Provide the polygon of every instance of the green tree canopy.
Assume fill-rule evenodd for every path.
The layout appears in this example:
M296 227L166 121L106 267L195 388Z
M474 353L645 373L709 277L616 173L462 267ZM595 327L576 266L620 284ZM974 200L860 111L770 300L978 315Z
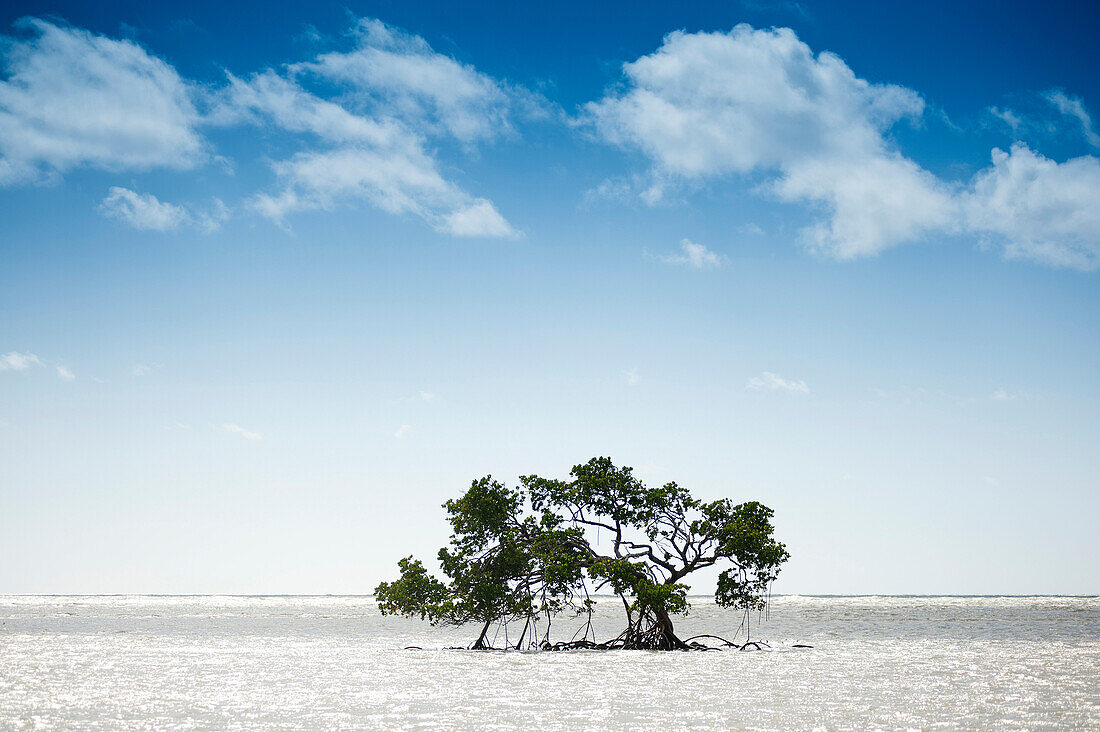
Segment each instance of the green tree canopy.
M789 555L783 545L773 538L772 510L757 502L733 504L728 498L703 503L674 482L650 489L634 476L631 467L616 467L609 458L599 457L573 468L567 481L524 475L515 490L487 477L475 481L462 497L444 504L453 531L449 546L439 550L438 559L445 581L431 576L420 562L409 557L399 561L400 578L377 586L376 595L382 613L424 617L436 624L482 623L482 630L473 648L486 647L486 632L494 621L525 620L525 628L535 616L570 610L591 610L591 593L610 590L622 599L628 627L608 647L675 649L689 646L675 634L671 617L689 611L685 577L705 567L720 566L714 600L721 606L747 611L762 608L770 585ZM608 533L610 549L600 552L596 532Z

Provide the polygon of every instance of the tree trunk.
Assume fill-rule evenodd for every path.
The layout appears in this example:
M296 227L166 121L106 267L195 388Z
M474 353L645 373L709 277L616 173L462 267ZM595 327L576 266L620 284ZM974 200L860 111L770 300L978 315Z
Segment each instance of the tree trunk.
M656 611L656 622L659 633L657 643L659 649L664 650L677 650L687 648L687 645L675 635L673 624L668 614L664 610Z
M476 650L480 650L487 649L486 638L488 630L492 621L491 620L487 620L484 625L477 640L471 649Z

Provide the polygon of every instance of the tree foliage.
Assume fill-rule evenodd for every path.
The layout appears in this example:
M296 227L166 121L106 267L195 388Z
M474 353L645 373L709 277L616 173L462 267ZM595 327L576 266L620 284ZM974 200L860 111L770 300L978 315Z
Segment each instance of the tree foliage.
M509 488L489 477L474 481L464 496L444 503L452 530L450 543L437 554L444 580L430 576L420 561L408 557L399 561L400 578L379 584L375 592L382 613L424 618L435 624L482 623L482 631L473 647L486 648L486 632L494 621L525 620L524 633L534 618L569 611L591 611L591 593L609 590L621 598L627 622L626 630L604 647L675 649L689 646L675 635L671 617L688 612L687 584L680 580L705 567L722 566L714 593L718 605L746 611L763 608L768 590L789 554L773 536L772 510L757 502L734 504L728 499L702 502L674 482L650 489L634 476L631 467L616 467L609 458L599 457L573 468L567 481L522 475L519 488ZM610 537L609 551L592 538L602 532Z

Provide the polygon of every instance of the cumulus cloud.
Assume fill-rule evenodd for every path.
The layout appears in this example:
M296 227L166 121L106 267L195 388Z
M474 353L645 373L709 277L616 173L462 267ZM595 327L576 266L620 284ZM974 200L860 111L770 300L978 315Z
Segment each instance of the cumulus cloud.
M222 425L222 429L226 432L238 435L246 440L257 441L262 439L262 435L244 428L239 425L232 423Z
M666 264L684 266L695 269L708 269L720 267L725 261L724 257L714 252L703 245L685 238L680 241L680 254L660 255L655 258Z
M789 29L756 30L743 23L728 33L671 33L656 52L624 65L626 86L585 107L589 121L608 142L640 151L650 160L653 182L642 198L660 199L667 185L757 172L775 176L771 189L783 200L810 202L826 213L822 222L803 233L809 245L843 258L871 254L943 226L950 218L953 203L948 189L892 148L884 135L898 120L920 118L925 104L915 92L895 85L873 84L857 77L840 58L827 52L816 55Z
M752 391L783 391L796 394L807 394L811 391L804 380L788 380L774 373L765 371L760 376L747 379L746 388Z
M112 170L141 170L159 167L184 169L192 167L205 158L203 139L196 128L201 119L194 103L192 88L171 67L136 44L37 19L21 19L15 26L26 37L0 38L0 50L8 78L0 83L0 184L48 181L75 167L86 166Z
M1090 156L1057 163L1018 143L1008 152L993 150L993 165L979 172L969 184L947 184L896 150L887 135L903 119L919 120L925 107L922 98L911 89L861 80L836 54L815 53L789 29L756 30L742 23L728 33L670 33L655 52L624 65L624 84L585 108L585 120L605 141L641 153L649 162L648 182L616 187L652 204L674 187L734 176L766 176L762 189L785 201L806 203L820 213L817 222L801 231L804 245L842 259L873 255L890 247L938 233L968 233L1001 245L1006 256L1085 270L1096 269L1100 257L1098 159ZM1099 140L1082 101L1057 90L1046 94L1047 101L1077 122L1091 145ZM989 110L1016 130L1024 123L1012 110Z
M1007 152L995 148L992 154L992 166L979 172L963 198L967 226L989 243L1002 246L1007 257L1028 259L1049 265L1093 271L1100 266L1100 160L1096 157L1085 156L1058 163L1035 152L1023 143L1017 143Z
M10 352L0 355L0 371L4 371L8 370L19 371L25 370L33 366L39 366L43 365L38 356L30 353Z

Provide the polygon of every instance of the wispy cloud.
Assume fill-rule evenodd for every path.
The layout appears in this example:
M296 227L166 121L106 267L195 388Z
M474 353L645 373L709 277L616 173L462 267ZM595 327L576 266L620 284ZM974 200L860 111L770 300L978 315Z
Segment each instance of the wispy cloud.
M82 166L114 171L166 168L187 169L218 158L200 130L208 126L262 125L307 143L295 154L271 164L279 183L277 189L252 196L247 206L282 225L289 214L364 202L388 213L417 215L439 232L460 237L516 237L521 235L488 199L470 193L442 173L436 151L447 142L469 153L480 143L515 134L514 119L546 114L541 98L522 88L506 84L434 50L422 38L368 18L357 23L350 35L354 48L241 78L229 74L225 88L213 89L184 80L174 68L135 43L41 20L29 19L16 23L24 37L0 38L0 49L9 77L0 82L0 185L39 182L58 178L67 170ZM141 230L167 232L186 226L213 232L227 218L230 209L217 198L207 207L163 201L152 194L115 185L100 205L101 213Z
M1050 90L1044 96L1059 112L1073 119L1079 124L1081 133L1090 146L1100 149L1100 136L1094 128L1091 117L1085 108L1081 98L1069 96L1063 90Z
M159 201L153 194L140 194L128 189L116 186L111 188L108 196L100 203L100 210L104 215L121 221L139 230L166 231L175 229L189 218L185 209L179 206Z
M268 70L244 79L231 76L213 116L226 124L268 123L293 133L305 133L314 139L304 150L271 165L280 183L279 191L257 194L250 203L253 209L283 226L289 214L363 202L389 213L416 215L440 232L461 237L515 237L520 235L489 200L472 195L442 175L431 140L458 142L464 149L512 130L511 119L530 96L435 51L423 39L374 20L362 20L354 28L355 49L322 54L310 62L289 65L283 74ZM344 93L327 99L306 88L312 81L340 89Z
M362 109L398 118L414 127L469 143L512 133L512 114L520 107L538 106L537 98L521 89L510 87L468 65L433 50L424 39L374 19L361 19L351 31L357 45L351 51L324 53L311 62L292 65L289 69L294 76L311 75L352 89L364 103Z
M637 368L630 368L622 372L628 386L636 386L640 381L640 376Z
M8 370L19 371L25 370L33 366L39 366L43 365L38 356L30 353L10 352L0 355L0 371L4 371Z
M746 388L753 391L783 391L796 394L807 394L811 391L804 380L788 380L772 372L765 371L760 376L748 378Z
M418 395L420 400L426 402L431 402L435 400L436 396L435 394L427 391L421 390Z
M226 432L238 435L243 438L248 440L257 441L262 439L262 434L248 430L237 424L230 423L228 424L223 424L222 429Z
M1025 120L1018 112L1008 108L1003 108L992 106L987 109L990 114L1003 122L1011 130L1013 134L1017 134L1025 124Z
M71 381L77 379L74 373L66 367L62 365L56 365L56 372L59 377L64 380Z
M122 222L138 230L166 232L190 225L207 233L217 230L229 214L228 208L220 199L214 198L209 210L199 211L192 207L162 202L150 193L141 194L126 188L114 186L100 204L99 210L104 215Z
M15 24L24 37L4 38L0 48L8 77L0 83L0 185L55 179L69 169L85 166L109 170L142 170L159 167L182 169L193 167L205 158L205 142L197 130L201 118L194 103L194 87L183 80L172 67L131 41L119 40L38 19L22 19Z
M741 0L741 6L747 10L759 12L782 12L796 15L807 20L811 19L811 15L804 5L793 0Z
M654 258L666 264L682 266L700 270L721 267L726 261L725 257L712 251L702 244L683 238L680 243L680 254L658 255Z
M408 424L403 424L394 432L393 436L398 439L403 439L412 432L412 426Z
M1011 394L1006 389L1001 388L996 390L992 393L991 398L996 401L1008 401L1014 399L1015 395Z

